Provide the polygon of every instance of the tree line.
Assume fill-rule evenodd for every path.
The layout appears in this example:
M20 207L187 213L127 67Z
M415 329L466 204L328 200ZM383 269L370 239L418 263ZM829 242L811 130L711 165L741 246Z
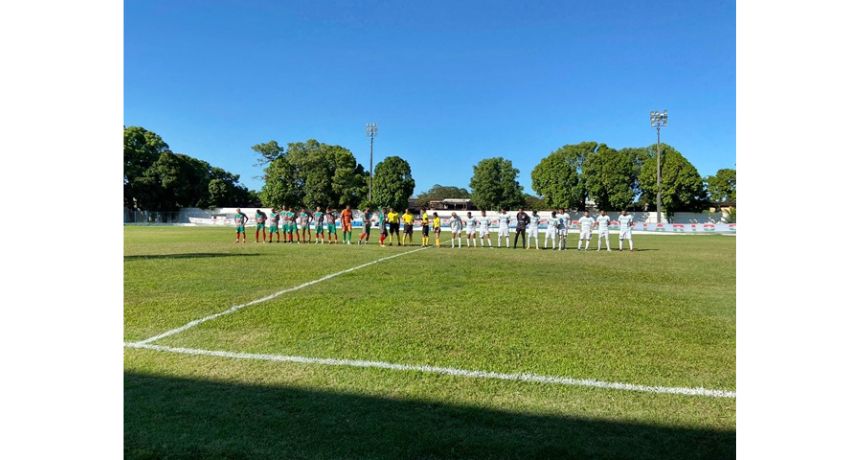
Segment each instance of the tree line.
M599 208L615 210L635 208L646 210L656 210L657 182L657 167L656 146L617 149L595 142L584 142L573 145L565 145L543 158L531 173L532 187L541 197L531 197L524 194L518 180L519 170L513 167L511 161L498 157L481 160L475 167L470 184L472 200L477 207L485 209L512 208L520 206L577 209L584 209L590 200ZM716 175L703 179L693 165L678 151L670 145L660 144L662 204L667 215L679 211L700 211L714 204L734 204L736 199L735 184L735 169L720 169Z
M264 173L264 183L259 195L238 183L239 176L187 155L172 152L159 135L140 127L126 127L125 132L125 206L151 210L172 210L182 207L271 206L308 207L389 207L405 209L414 191L415 183L409 163L399 156L390 156L374 166L372 203L369 199L370 175L347 148L311 139L282 146L273 140L251 146ZM487 209L526 207L532 209L562 208L584 209L588 201L603 209L634 209L652 210L656 209L656 146L614 149L604 144L591 141L561 147L543 158L531 172L532 186L539 196L525 194L519 180L520 171L507 159L500 157L485 158L474 165L469 189L437 184L416 196L418 206L426 206L432 201L447 198L470 198L478 208ZM669 214L679 211L699 211L713 204L734 204L736 199L736 175L734 169L721 169L713 176L702 178L694 166L672 146L661 143L662 199L664 210Z
M239 175L230 172L188 155L173 152L168 145L158 134L137 126L124 127L124 206L130 209L166 211L175 211L182 207L195 207L200 208L234 206L260 206L256 193L239 184Z

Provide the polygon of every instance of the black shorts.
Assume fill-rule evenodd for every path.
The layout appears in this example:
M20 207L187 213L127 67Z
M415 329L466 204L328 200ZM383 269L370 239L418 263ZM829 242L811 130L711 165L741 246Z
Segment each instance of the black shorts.
M389 233L395 233L399 234L399 224L397 223L390 223L389 226Z
M364 233L366 234L370 234L371 232L371 224L365 224L364 227Z
M412 235L413 231L413 224L405 224L405 226L404 233L407 235Z
M422 228L422 233L424 237L429 236L429 233L430 229L429 225L424 225Z

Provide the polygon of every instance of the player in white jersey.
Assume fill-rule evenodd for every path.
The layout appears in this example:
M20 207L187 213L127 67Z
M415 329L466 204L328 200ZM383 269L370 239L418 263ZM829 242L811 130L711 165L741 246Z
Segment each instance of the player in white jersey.
M590 243L591 231L595 221L589 214L589 210L585 210L583 216L579 219L580 233L580 237L578 245L578 249L581 250L583 241L585 241L585 250L587 250Z
M511 216L506 213L508 212L504 209L501 209L498 222L499 222L498 239L498 246L501 247L502 236L506 241L506 247L510 247L509 229L509 225L511 220Z
M449 221L449 225L451 229L452 234L451 247L454 248L454 239L456 238L458 241L458 247L461 248L462 246L462 241L461 232L463 227L463 223L461 218L454 211Z
M619 223L620 230L619 235L619 251L623 250L623 240L627 239L629 244L630 250L633 251L632 229L633 225L633 216L629 215L624 209L618 219Z
M552 243L552 249L556 249L556 240L558 232L558 225L559 219L558 219L556 211L552 211L550 216L547 220L547 229L545 235L544 245L544 249L548 248L549 242L551 239Z
M478 219L479 229L479 238L481 242L481 246L484 247L484 241L486 238L487 246L492 247L491 242L490 235L490 218L486 215L486 211L482 209L481 215Z
M530 249L531 239L534 238L535 244L535 250L539 249L539 244L538 240L539 232L539 226L540 218L536 210L534 210L529 223L527 237L527 249Z
M567 237L570 224L570 217L564 208L562 208L557 216L559 220L558 231L558 235L559 241L558 245L560 250L565 250Z
M473 245L477 248L477 242L475 239L476 233L477 219L473 216L471 212L467 212L465 223L467 239L467 248Z
M610 218L605 210L602 210L599 217L596 220L598 227L598 242L597 251L600 251L601 247L601 242L605 240L606 244L607 252L611 252L609 240L609 230Z

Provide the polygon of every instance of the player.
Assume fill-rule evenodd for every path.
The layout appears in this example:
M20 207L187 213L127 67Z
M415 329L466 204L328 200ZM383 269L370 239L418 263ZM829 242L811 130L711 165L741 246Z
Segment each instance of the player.
M272 208L272 209L268 217L269 234L269 238L268 242L272 244L273 235L277 237L277 242L280 242L279 222L280 216L277 208Z
M634 250L632 236L633 216L629 215L626 210L622 210L621 214L618 219L620 228L619 237L619 251L623 251L623 240L628 239L629 247L631 252Z
M385 208L381 208L378 214L378 222L380 229L380 240L379 238L380 246L384 246L384 242L388 235L387 227L386 223L387 217L387 211Z
M393 238L397 243L398 247L402 245L400 238L400 215L392 207L387 214L387 221L389 225L389 236ZM388 244L393 246L393 243Z
M544 245L544 249L548 249L550 239L552 242L552 249L555 250L556 248L556 242L558 231L558 225L559 221L556 211L552 211L550 216L547 221L547 229L545 235Z
M257 208L255 216L256 225L255 240L256 243L260 243L259 238L261 229L263 233L263 243L266 239L266 230L265 226L266 218L266 214Z
M589 211L585 209L583 216L579 220L580 232L580 236L578 246L578 250L582 250L582 244L585 240L585 250L587 251L590 243L591 231L595 221L590 215Z
M598 225L598 243L597 250L599 253L601 246L601 241L606 241L606 246L607 252L611 252L609 240L609 230L610 218L605 210L601 210L600 215L596 220Z
M507 213L506 209L501 209L499 217L498 243L498 247L501 247L501 243L503 236L506 241L506 247L509 248L510 246L509 233L509 226L511 218Z
M567 237L570 226L570 222L571 218L564 208L562 208L557 216L559 220L558 229L558 244L559 250L565 250Z
M527 237L527 242L526 249L530 249L531 239L534 238L535 244L535 249L538 250L539 248L539 243L538 239L539 235L539 228L540 218L536 210L534 209L528 226Z
M352 222L353 214L350 206L348 205L340 212L341 226L344 240L347 245L351 245L352 227Z
M461 248L462 246L462 240L461 233L463 226L463 222L461 218L455 213L457 212L453 212L449 220L449 225L452 233L451 246L454 249L454 239L456 238L458 241L458 247Z
M362 214L363 231L360 235L358 243L360 246L363 242L366 246L369 242L372 225L373 214L369 208L365 208Z
M422 247L426 247L429 246L429 235L431 222L430 221L430 217L425 207L421 207L422 235Z
M474 247L477 247L477 241L475 240L476 234L477 218L473 217L471 212L467 212L465 222L467 241L467 247L474 245Z
M528 214L522 209L524 208L519 208L518 212L516 215L516 230L514 244L514 248L516 248L519 239L522 238L522 246L525 250L526 246L526 228L530 222L530 218Z
M296 214L293 210L293 208L287 208L286 204L280 214L281 220L281 228L284 232L284 243L293 243L293 226L295 222Z
M404 224L404 231L402 243L406 245L407 236L411 247L413 240L413 228L414 216L409 209L406 209L403 214L402 217Z
M333 244L337 243L336 220L337 220L334 209L328 207L326 208L325 217L326 228L328 239L328 244Z
M246 241L245 223L249 220L248 216L241 211L238 207L234 216L234 221L236 233L236 239L235 243L239 243L241 233L243 245Z
M481 247L484 247L485 238L486 240L487 246L492 247L491 243L490 234L490 218L486 215L486 211L482 209L481 215L478 219L479 238L481 242Z
M320 206L317 206L315 211L313 215L313 219L315 230L315 244L322 244L324 241L323 233L324 231L324 214Z
M432 224L435 237L435 244L438 249L440 247L441 225L441 219L435 211L433 214L433 219Z
M302 208L298 215L297 220L297 224L299 240L300 244L309 243L310 239L309 218L310 218L308 210L304 208Z

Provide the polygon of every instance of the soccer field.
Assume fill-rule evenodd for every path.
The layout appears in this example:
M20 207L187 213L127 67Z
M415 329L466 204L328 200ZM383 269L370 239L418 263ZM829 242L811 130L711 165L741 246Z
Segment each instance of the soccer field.
M682 236L635 236L637 252L595 252L596 235L589 252L468 248L420 248L420 233L412 247L256 244L250 228L248 244L234 244L231 228L125 227L125 449L128 457L273 458L734 458L735 443L735 238L718 235Z

